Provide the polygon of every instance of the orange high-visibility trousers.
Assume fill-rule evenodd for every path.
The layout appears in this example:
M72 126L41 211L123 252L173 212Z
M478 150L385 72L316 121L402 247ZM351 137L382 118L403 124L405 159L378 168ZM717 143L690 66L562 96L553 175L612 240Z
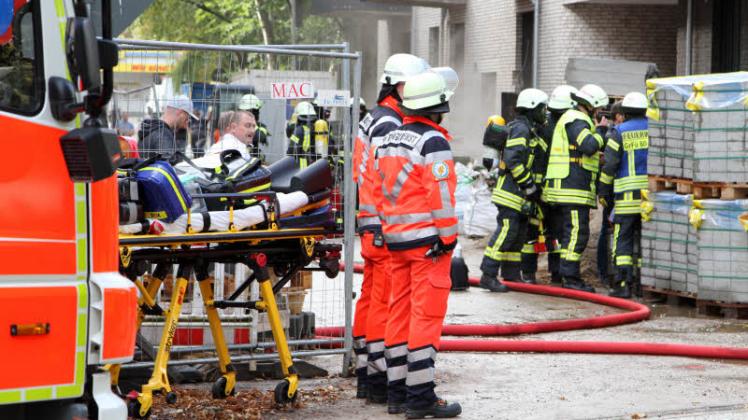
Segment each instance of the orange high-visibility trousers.
M434 361L439 345L451 285L450 272L451 252L436 259L424 257L430 246L424 246L407 250L391 250L391 264L392 286L389 315L385 338L388 384L388 402L397 403L408 402L409 407L417 408L431 404L437 399L434 390Z
M386 365L384 353L385 347L384 343L385 333L388 317L391 283L390 253L386 245L378 247L374 245L375 233L365 232L362 236L362 255L365 266L370 268L370 287L369 306L365 332L368 363L367 370L367 381L370 395L382 396L386 395L387 378L386 373Z
M368 242L370 247L373 238L373 234L367 238L366 234L361 235L362 255L364 259L364 265L363 280L360 293L355 308L352 333L353 335L353 350L356 357L356 362L355 373L360 387L366 383L368 361L368 357L366 347L366 332L371 299L371 293L373 278L374 267L363 255Z

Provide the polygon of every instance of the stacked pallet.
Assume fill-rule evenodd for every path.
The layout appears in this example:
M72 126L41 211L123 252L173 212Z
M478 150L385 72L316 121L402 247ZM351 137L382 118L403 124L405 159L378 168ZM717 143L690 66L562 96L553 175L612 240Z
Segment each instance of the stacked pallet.
M695 295L698 291L698 241L696 229L689 223L689 214L692 204L692 195L681 195L674 192L651 193L649 197L654 209L649 215L649 219L642 224L642 235L641 244L642 256L641 281L642 285L662 290L672 290Z
M732 303L748 301L748 234L739 220L742 214L748 215L748 201L739 199L748 197L748 72L733 73L648 80L647 87L650 101L649 120L650 141L648 162L650 201L653 208L650 221L642 224L642 284L656 290L677 292L680 296L692 296L705 301Z

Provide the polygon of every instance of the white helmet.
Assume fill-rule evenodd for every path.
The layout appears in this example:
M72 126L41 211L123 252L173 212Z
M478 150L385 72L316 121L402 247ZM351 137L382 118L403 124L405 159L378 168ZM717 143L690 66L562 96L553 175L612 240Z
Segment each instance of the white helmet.
M380 79L380 83L390 85L395 85L401 82L406 82L409 78L425 71L430 67L426 61L419 57L409 54L400 53L390 56L386 61L382 75Z
M565 110L575 107L575 102L571 98L571 93L578 93L577 89L572 86L568 85L560 85L554 89L550 96L548 104L548 108L556 110Z
M299 117L312 116L316 116L316 112L313 105L309 102L303 101L297 104L293 112Z
M647 99L645 95L639 92L631 92L626 94L622 101L621 105L624 110L637 110L642 111L648 109L648 103Z
M588 84L584 86L576 93L572 92L570 96L576 102L591 108L601 108L608 105L609 101L607 93L599 86L592 84Z
M238 107L238 109L243 110L257 110L262 109L263 103L258 97L253 94L246 94L241 97Z
M536 108L539 104L547 104L549 99L546 93L538 89L533 88L529 88L521 91L518 96L516 104L516 108L532 109Z
M448 101L453 96L454 92L449 89L447 85L447 81L439 73L427 71L415 76L411 77L405 85L403 93L403 107L411 110L422 110L427 109L433 113L444 113L449 112L449 106Z

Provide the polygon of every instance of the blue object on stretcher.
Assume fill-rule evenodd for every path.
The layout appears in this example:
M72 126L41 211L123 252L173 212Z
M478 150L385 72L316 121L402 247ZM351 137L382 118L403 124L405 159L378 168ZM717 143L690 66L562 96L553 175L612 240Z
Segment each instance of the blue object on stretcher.
M328 204L305 214L300 216L293 216L280 219L279 225L284 228L322 227L334 226L335 222L332 215L332 206Z
M185 190L174 169L168 162L157 160L137 169L136 179L141 190L145 217L164 220L169 223L174 221L188 210L192 205L192 200L190 196Z

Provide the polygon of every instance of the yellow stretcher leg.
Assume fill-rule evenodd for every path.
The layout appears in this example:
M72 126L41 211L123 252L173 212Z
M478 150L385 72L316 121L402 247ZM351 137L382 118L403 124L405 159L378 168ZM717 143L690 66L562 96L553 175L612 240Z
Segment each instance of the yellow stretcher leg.
M208 317L211 332L215 346L219 361L219 368L222 375L214 384L212 388L212 394L214 398L224 398L235 393L236 377L236 373L232 365L227 345L224 336L221 323L218 312L214 304L214 284L212 279L208 275L206 267L198 267L196 271L201 293L204 303L204 307Z
M275 298L273 291L273 287L266 267L262 267L257 270L257 279L260 285L261 301L256 304L256 308L267 312L273 336L279 356L281 366L283 373L286 378L275 387L275 399L277 403L284 404L295 400L297 395L298 381L298 375L295 370Z
M147 416L153 403L153 391L165 391L167 403L172 404L176 402L176 394L172 392L168 378L167 367L172 343L177 327L182 305L191 274L192 266L181 266L173 289L169 308L166 312L166 317L163 330L154 364L153 372L148 383L143 386L141 392L131 408L131 415L142 418Z

